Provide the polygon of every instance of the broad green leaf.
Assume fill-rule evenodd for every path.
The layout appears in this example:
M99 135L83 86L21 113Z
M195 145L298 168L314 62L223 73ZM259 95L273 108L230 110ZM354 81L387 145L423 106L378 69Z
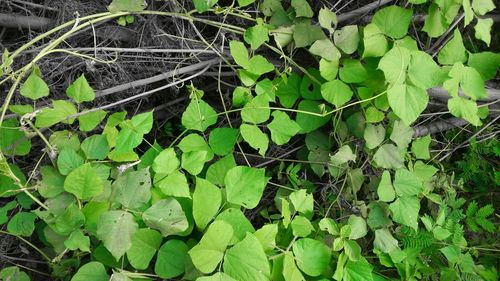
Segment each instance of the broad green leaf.
M41 110L37 115L35 125L37 128L49 127L56 124L60 122L68 124L72 124L74 122L74 118L67 118L70 116L77 114L77 110L75 106L71 103L63 100L52 100L53 108L46 107Z
M116 146L115 150L116 150L121 153L124 153L132 150L141 144L143 139L143 135L129 128L123 128L118 134L116 138Z
M313 230L314 232L314 228L309 219L304 217L299 215L300 216L295 216L290 225L291 225L293 233L294 236L301 237L307 237Z
M395 192L393 186L391 182L391 177L389 171L384 171L382 175L377 189L377 193L380 201L386 202L390 202L394 200L395 198Z
M17 202L15 201L11 201L1 207L0 208L0 225L2 225L10 220L10 211L16 207L17 206Z
M444 81L445 75L441 69L436 63L431 56L424 52L420 51L413 51L411 54L411 59L408 68L408 76L412 83L417 86L421 88L426 89L440 85Z
M104 160L107 156L110 150L107 139L104 135L93 135L88 137L83 141L81 145L81 150L85 153L86 159L93 160Z
M219 0L193 0L193 1L195 8L198 12L202 13L212 8L218 1Z
M407 125L412 124L420 115L426 108L428 103L429 97L425 89L419 88L411 85L403 84L398 84L388 89L387 94L388 100L391 107L396 115Z
M393 224L391 219L388 217L389 215L388 205L384 203L378 202L373 202L369 204L369 206L370 211L367 219L367 223L372 230L390 226ZM392 190L392 194L395 195L394 190ZM391 201L395 199L393 197Z
M220 221L221 220L227 223L231 226L233 230L233 234L229 244L232 245L244 239L247 233L254 233L255 229L251 223L239 208L229 208L224 211L217 216L216 221Z
M241 112L241 117L244 122L255 124L259 124L265 122L269 119L270 113L268 98L264 95L259 95L247 103L246 103Z
M366 143L365 144L368 149L373 149L377 147L382 143L385 138L385 128L381 125L377 125L367 124L364 133L364 139Z
M328 81L332 81L332 80L336 79L339 67L339 61L338 59L331 61L329 61L325 59L321 59L319 63L319 68L321 76Z
M113 13L122 12L139 12L145 9L146 5L146 2L142 0L113 0L109 6L108 5L108 10Z
M358 27L355 25L348 25L334 32L334 39L335 45L339 47L344 53L349 54L353 54L357 49L359 44L360 38L358 31Z
M400 150L406 150L406 149L411 141L412 140L413 130L412 128L404 124L404 122L398 120L394 122L393 130L390 136L390 139L397 145Z
M214 219L219 209L222 202L222 195L220 189L216 186L207 180L199 178L196 178L196 186L193 195L193 216L197 226L200 229L204 229L208 225L210 221Z
M166 176L160 175L162 178L156 181L154 185L159 188L164 195L175 197L184 197L189 198L191 197L188 183L185 175L179 171L176 170Z
M337 108L341 107L351 100L353 93L349 86L343 82L339 80L333 80L322 84L321 89L321 93L324 99L329 102L333 104Z
M183 241L179 240L169 240L162 245L158 252L154 270L156 275L162 278L170 279L180 275L185 272L185 264L188 257L188 252L189 248Z
M327 231L329 234L338 236L340 234L340 230L338 224L333 219L329 218L322 218L319 223L319 228L323 231Z
M310 276L318 276L327 268L331 258L331 250L324 244L321 241L309 238L303 238L298 240L294 243L292 247L296 260L298 267L305 273Z
M320 56L322 58L331 61L338 60L341 56L340 52L337 49L330 39L320 39L322 40L317 40L313 43L309 49L310 53L314 55Z
M186 127L186 129L197 130L202 132L206 130L210 126L217 122L217 115L214 109L208 104L202 100L192 100L182 115L182 125Z
M475 27L474 26L475 32L475 36L476 38L485 42L488 47L490 46L491 37L491 33L492 27L494 23L493 19L490 18L486 19L478 18Z
M280 2L282 1L280 0L264 0L259 6L259 10L265 15L270 17L271 15L272 17L273 13L279 10L282 10L283 8Z
M278 233L278 225L276 224L266 224L263 226L254 233L255 237L259 240L263 248L266 253L272 251L276 246L276 237Z
M257 81L259 79L260 75L259 75L243 69L238 69L238 76L240 79L243 85L243 86L250 87L254 85ZM249 100L251 100L251 97L249 97Z
M152 167L153 171L157 173L158 174L167 175L172 173L178 169L180 165L180 162L176 155L175 150L172 148L168 148L164 150L154 159Z
M293 107L295 103L300 96L300 86L302 81L301 77L294 73L291 73L288 77L280 79L279 84L278 82L276 94L278 97L280 102L285 108L289 108Z
M115 200L123 206L130 209L137 209L143 206L150 200L151 196L151 177L149 172L149 168L145 168L140 170L127 172L125 174L119 175L113 184L112 187L115 193Z
M269 62L266 58L260 55L254 55L249 61L249 65L247 69L251 73L256 75L259 76L272 71L275 69L274 65Z
M397 169L395 175L395 177L393 185L396 192L398 196L410 196L417 195L423 191L423 187L422 183L418 177L414 173L409 171L405 169Z
M412 19L413 13L411 9L405 9L401 7L393 5L384 8L377 11L373 17L372 22L386 35L393 38L398 39L404 37L408 32L409 25Z
M363 58L372 57L381 57L387 52L388 48L388 43L387 39L377 26L376 24L370 23L364 28L363 35L363 40L364 50L362 56Z
M344 271L343 281L374 281L372 272L373 268L371 264L369 263L363 258L358 261L347 261L345 266Z
M242 124L240 127L240 132L243 138L251 147L255 149L263 156L264 156L268 148L269 144L269 140L267 135L260 130L260 128L255 125Z
M257 83L255 86L255 91L257 95L258 96L263 95L267 98L269 102L275 102L275 97L276 85L270 79L266 78Z
M72 132L65 130L61 131L54 132L49 139L49 143L54 146L57 150L61 151L64 149L71 149L76 151L80 149L80 141L78 136L79 135Z
M451 65L455 64L456 62L460 62L465 63L467 60L467 51L464 46L461 34L459 30L455 29L454 35L452 39L441 49L438 55L438 61L440 64Z
M126 252L128 260L132 266L136 269L141 270L147 269L152 259L160 246L162 239L160 233L155 230L150 229L146 228L141 228L136 231L131 240L132 242L131 246Z
M8 168L12 171L13 175L17 177L20 181L18 185L12 178L8 176L3 173L3 169L7 169L7 165L5 158L0 160L0 197L8 197L16 194L20 187L26 183L26 178L21 170L18 166L12 164L8 164ZM10 172L7 173L10 174Z
M343 62L343 66L339 71L339 76L342 81L346 83L359 83L364 81L368 78L368 74L365 67L361 63L359 60L347 59L346 58Z
M352 240L344 240L343 246L344 248L344 253L348 256L349 260L354 261L358 261L361 257L361 248L357 242Z
M228 171L225 178L226 194L228 202L240 205L248 209L254 209L258 204L269 179L265 175L265 169L259 169L243 166L237 166Z
M337 17L335 13L326 8L321 8L318 15L318 21L321 26L322 27L328 30L331 35L334 31L334 27L336 27L338 22Z
M17 266L8 266L10 267L5 267L0 270L0 280L17 281L29 281L31 280L29 276Z
M78 229L84 224L85 220L84 214L80 210L78 206L75 203L71 203L63 210L61 214L58 215L55 221L55 225L51 228L59 234L66 235L70 235L73 231Z
M373 106L371 106L367 108L365 112L365 118L367 123L377 123L383 121L385 117L384 113Z
M405 48L398 47L394 47L383 56L379 63L378 68L383 71L386 79L389 83L395 85L404 83L406 79L406 71L410 61L411 56L409 50Z
M104 184L102 179L99 176L96 168L92 167L90 163L87 163L80 166L69 173L65 180L64 185L64 189L68 192L74 194L77 198L85 200L98 195L102 193L104 188Z
M138 228L138 226L134 219L133 215L125 211L112 210L101 214L99 220L97 227L97 236L104 244L106 248L113 256L117 260L121 258L132 245L132 239Z
M441 10L437 4L432 3L429 7L428 12L428 16L426 17L422 31L425 31L429 37L434 38L441 36L448 29L448 24L444 15L442 14Z
M273 121L267 125L267 126L271 133L271 138L275 144L282 145L288 143L288 141L300 131L300 127L295 121L291 120L289 116L285 113L281 111L275 111L272 113Z
M4 120L0 129L0 150L4 154L10 156L16 155L21 156L27 155L31 149L31 139L27 138L25 133L19 126L19 122L14 118L12 119Z
M7 230L10 234L19 236L23 236L27 237L31 236L35 229L35 225L34 223L37 217L34 213L28 212L19 212L9 219L7 226Z
M301 189L291 193L289 196L290 202L292 203L295 210L296 211L300 213L306 217L310 218L313 216L314 206L314 199L312 194L308 194L305 189Z
M197 175L201 172L208 157L208 152L206 151L193 151L191 152L187 152L182 154L182 162L181 167L192 175Z
M302 100L298 106L299 113L297 113L296 118L296 122L302 129L298 132L302 134L311 132L321 127L327 123L331 119L330 115L324 114L332 109L327 105L321 104L316 101L306 100Z
M166 199L162 199L153 204L153 205L142 214L142 218L147 226L160 231L163 237L165 237L181 233L186 230L189 226L187 218L185 213L181 205L176 199L172 198L168 198Z
M396 169L402 167L404 160L402 155L398 148L392 144L383 144L377 151L374 155L373 159L378 167L386 169Z
M79 121L79 130L83 132L87 132L92 130L96 128L102 121L106 116L107 112L103 110L98 110L96 111L91 112L87 113L83 112L81 113L84 114L78 117Z
M28 104L12 104L8 106L9 110L14 113L21 116L28 113L32 113L34 110L33 106ZM7 121L6 119L4 122Z
M241 107L245 105L247 103L252 100L253 97L250 89L245 87L244 87L239 86L234 89L232 99L232 105L235 107Z
M73 277L72 277L71 281L86 281L90 280L97 281L109 281L110 277L107 273L105 268L103 264L99 262L93 261L92 261L80 267Z
M460 63L455 63L447 75L452 78L446 81L443 86L449 93L453 97L458 96L458 84L465 94L475 100L486 98L487 94L485 89L484 82L481 76L478 71L471 67L464 66Z
M216 184L220 186L224 186L224 180L225 176L230 169L236 166L235 160L232 154L228 154L228 155L222 158L218 161L209 166L208 170L207 168L206 179L208 180L214 184Z
M426 135L426 136L416 139L412 142L412 151L416 158L426 160L430 159L429 146L432 140L430 135Z
M244 7L249 5L255 2L255 0L237 0L239 7Z
M309 74L304 75L300 85L300 93L303 98L307 100L318 100L318 101L323 99L321 95L321 85L324 81L321 76L321 73L315 68L311 68L306 69Z
M233 128L216 128L210 132L209 139L209 143L211 148L214 153L220 156L226 155L232 152L236 143L238 135L238 130Z
M494 78L497 72L500 67L500 54L491 52L482 52L480 53L469 54L468 65L472 67L478 71L485 82L486 81Z
M73 251L78 249L79 250L85 252L90 252L90 239L87 235L86 237L81 230L74 230L70 235L64 242L65 247Z
M355 161L356 157L356 156L352 151L351 147L348 145L343 145L343 146L339 148L337 152L334 155L330 156L330 164L331 164L336 167L340 167L350 161Z
M305 280L302 274L295 264L295 260L292 254L291 253L287 253L284 257L283 264L283 270L282 274L286 281L305 281Z
M438 169L431 165L424 164L422 161L416 161L414 165L413 170L414 174L423 181L426 182L430 181L435 174L438 170Z
M277 45L281 48L283 48L290 44L293 40L294 27L292 26L281 26L271 31ZM284 10L280 10L278 14L283 16L284 21L289 21L290 19L284 14ZM271 21L273 20L271 17Z
M49 95L49 89L46 83L39 76L32 72L20 89L20 94L33 100L36 100Z
M366 222L362 217L354 215L351 215L348 220L348 224L351 228L351 232L349 236L349 239L354 240L364 237L367 233L367 227Z
M291 4L295 11L295 13L297 17L301 17L312 18L314 14L314 13L311 8L307 1L308 0L292 0L291 3Z
M269 41L269 37L268 35L269 31L268 29L264 24L263 20L259 18L257 18L257 24L254 26L247 28L245 32L244 33L244 39L246 43L250 44L251 48L254 50L258 49L264 43Z
M83 102L89 102L95 99L95 95L94 91L91 87L86 79L84 74L81 74L79 78L78 78L66 89L66 93L68 97L72 98L77 104L79 104Z
M203 276L196 279L196 281L237 281L228 275L222 272L216 272L216 273L210 276Z
M244 44L245 43L243 43L239 41L230 41L229 45L230 47L230 51L231 55L237 64L242 67L246 69L249 67L249 58L248 51Z
M210 225L198 244L195 246L188 252L195 267L202 272L207 274L214 271L222 260L226 249L233 234L233 230L230 224L223 221L215 221Z
M472 0L472 7L476 13L482 16L491 11L495 9L495 5L493 1L491 0Z
M224 272L237 280L256 281L261 281L270 280L270 266L266 255L258 239L253 234L248 233L245 239L235 245L227 251L224 257L224 265L223 263Z
M325 39L326 37L321 27L313 25L310 23L301 22L296 24L293 31L293 38L295 42L296 48L300 48L304 47L309 46L315 42L315 41Z
M448 100L448 108L451 114L457 117L462 118L476 126L480 126L481 122L478 115L478 106L474 101L470 100L457 96L452 98Z
M418 231L418 220L420 207L420 203L418 198L413 196L409 197L407 196L398 198L395 202L391 203L389 207L392 213L392 217L394 221L400 224L408 226Z

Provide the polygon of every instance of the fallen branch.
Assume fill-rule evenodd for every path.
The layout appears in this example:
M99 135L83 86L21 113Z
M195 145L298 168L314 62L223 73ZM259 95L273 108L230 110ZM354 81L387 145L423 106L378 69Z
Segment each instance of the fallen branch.
M413 138L418 138L430 134L434 134L439 132L443 132L449 130L459 127L465 126L468 122L463 119L459 118L450 118L450 119L433 122L426 125L422 125L413 127Z
M359 18L383 5L387 4L393 0L379 0L366 5L362 7L347 13L339 14L337 18L339 24L345 22L354 18Z
M0 13L0 26L11 28L25 28L35 30L45 30L50 28L55 22L54 20L47 18L35 16L25 16L14 14L8 14Z
M427 92L428 92L430 97L434 98L439 100L446 101L451 98L451 97L448 92L444 88L440 87L436 87L434 88L428 89ZM486 89L487 95L487 97L483 99L480 99L480 101L489 102L500 100L500 89ZM459 95L464 96L466 95L461 91L459 91Z

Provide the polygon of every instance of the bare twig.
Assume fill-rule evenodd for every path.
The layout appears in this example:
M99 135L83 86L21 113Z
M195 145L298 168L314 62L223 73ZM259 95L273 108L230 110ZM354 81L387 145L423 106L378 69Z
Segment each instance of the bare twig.
M34 16L25 16L14 14L8 14L0 13L0 26L11 28L27 28L35 30L42 30L50 28L55 22L51 19L42 17Z
M362 7L347 13L341 14L337 16L338 23L342 23L357 17L360 17L383 5L387 4L393 0L379 0L366 5Z

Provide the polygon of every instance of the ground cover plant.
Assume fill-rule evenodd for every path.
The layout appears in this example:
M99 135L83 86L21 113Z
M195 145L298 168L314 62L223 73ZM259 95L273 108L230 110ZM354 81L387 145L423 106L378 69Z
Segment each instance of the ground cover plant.
M190 280L249 281L272 280L498 280L499 230L495 196L500 178L498 170L498 77L500 58L494 1L488 0L421 0L368 2L342 13L353 1L209 0L169 1L114 0L88 14L83 0L69 3L83 9L49 28L37 17L41 32L21 39L9 34L13 49L4 45L0 74L3 104L0 113L0 233L0 280ZM24 5L51 13L59 11L36 2L12 0L15 10ZM105 28L113 28L113 33L99 33Z

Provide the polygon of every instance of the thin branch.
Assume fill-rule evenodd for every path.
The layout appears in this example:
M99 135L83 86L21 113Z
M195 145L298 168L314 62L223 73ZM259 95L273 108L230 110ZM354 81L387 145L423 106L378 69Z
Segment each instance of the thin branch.
M50 28L55 22L54 20L47 18L35 16L24 16L16 14L10 14L0 13L0 26L11 28L25 28L35 30L45 30Z
M389 3L393 1L394 0L379 0L366 5L350 12L338 15L337 18L339 24L358 17L358 18L378 8L379 7Z

